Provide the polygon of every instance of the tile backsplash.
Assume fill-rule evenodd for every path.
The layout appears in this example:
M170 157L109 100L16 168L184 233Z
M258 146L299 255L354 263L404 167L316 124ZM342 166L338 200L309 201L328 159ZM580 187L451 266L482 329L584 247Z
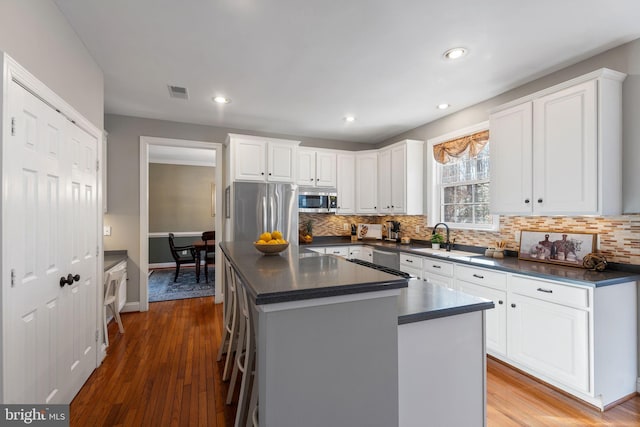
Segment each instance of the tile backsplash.
M508 241L507 249L518 250L517 236L521 230L549 230L593 233L598 235L598 250L611 262L640 265L640 215L625 215L612 217L593 217L589 216L567 217L546 217L500 216L500 228L498 232L451 229L451 237L458 244L487 247L497 240ZM381 223L392 219L400 222L403 235L416 239L427 240L431 232L426 216L349 216L318 214L300 214L300 228L310 219L313 223L313 234L320 236L348 236L351 228L343 229L345 223Z

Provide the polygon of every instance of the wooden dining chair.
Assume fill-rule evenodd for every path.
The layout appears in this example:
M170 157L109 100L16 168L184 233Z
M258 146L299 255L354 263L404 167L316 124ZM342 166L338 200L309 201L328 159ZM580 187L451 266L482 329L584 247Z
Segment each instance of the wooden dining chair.
M181 264L195 263L197 259L195 247L193 245L183 246L176 246L174 240L175 238L173 233L169 233L168 239L171 253L176 263L176 268L174 280L174 284L176 282L179 274L180 266ZM187 250L187 255L182 253Z
M204 231L201 238L205 242L214 241L213 245L206 244L204 252L205 252L204 257L204 265L205 279L208 284L208 265L212 265L215 266L215 235L215 231Z

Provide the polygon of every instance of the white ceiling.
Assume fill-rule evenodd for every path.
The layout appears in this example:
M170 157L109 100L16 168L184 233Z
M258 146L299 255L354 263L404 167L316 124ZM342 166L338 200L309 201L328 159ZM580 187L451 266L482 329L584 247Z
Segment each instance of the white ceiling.
M54 0L105 73L105 112L109 113L311 137L375 143L484 100L567 65L640 37L640 1L636 0L484 0L345 0L341 1L295 0ZM456 62L444 61L441 53L453 46L465 46L470 53ZM189 100L169 99L167 84L188 87ZM221 94L233 99L229 105L215 105L210 98ZM446 111L436 110L435 105L445 102L453 107ZM358 119L348 124L342 118L351 113Z

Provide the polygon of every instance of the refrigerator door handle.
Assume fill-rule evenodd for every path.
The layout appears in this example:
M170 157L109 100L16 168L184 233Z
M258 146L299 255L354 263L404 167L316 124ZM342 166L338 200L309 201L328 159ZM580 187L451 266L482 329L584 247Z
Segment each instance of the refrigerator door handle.
M271 194L269 198L269 223L270 227L269 231L273 231L277 229L278 228L277 223L278 218L277 211L276 198L276 194Z
M263 196L262 199L262 231L260 231L260 233L264 233L264 232L268 231L268 219L267 200L267 196Z

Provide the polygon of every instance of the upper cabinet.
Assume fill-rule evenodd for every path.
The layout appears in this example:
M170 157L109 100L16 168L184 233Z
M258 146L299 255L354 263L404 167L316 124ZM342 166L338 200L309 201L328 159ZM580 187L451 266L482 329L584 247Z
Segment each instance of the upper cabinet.
M337 157L335 151L304 148L298 148L297 153L297 174L296 183L301 186L326 187L335 188L337 183L336 168Z
M423 178L424 142L415 140L405 140L379 150L378 155L378 212L385 214L398 214L419 215L423 214Z
M625 74L606 69L602 69L513 102L494 110L490 116L491 160L491 212L496 214L579 215L587 214L616 215L622 212L621 166L622 162L621 111L621 89Z
M378 155L376 151L357 152L355 156L356 163L355 172L356 176L355 179L356 213L365 214L374 214L378 213L377 208L377 177ZM340 204L340 193L337 200Z
M338 201L337 214L353 214L356 212L355 203L355 154L346 152L341 152L337 154L337 187Z
M284 182L293 183L295 180L294 176L296 153L299 142L270 138L233 134L229 134L227 140L230 152L231 177L235 181L278 182Z

